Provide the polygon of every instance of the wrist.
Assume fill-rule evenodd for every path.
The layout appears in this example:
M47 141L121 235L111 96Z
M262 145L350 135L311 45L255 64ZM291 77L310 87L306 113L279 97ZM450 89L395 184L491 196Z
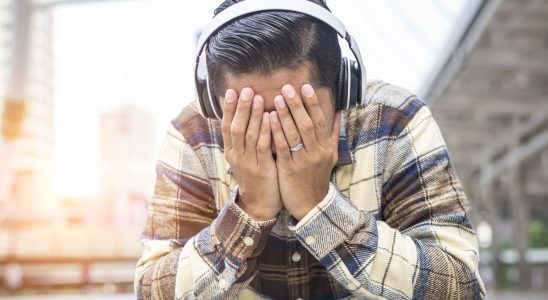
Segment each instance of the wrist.
M257 205L249 204L244 200L243 199L239 193L236 196L234 203L238 206L248 215L254 220L259 222L262 221L268 221L276 217L277 213L269 213L265 210L260 208L257 208Z
M300 209L300 210L293 213L292 214L293 217L299 221L307 215L316 205L312 205L312 206L305 208Z
M329 191L329 184L325 187L327 188L321 188L316 190L324 192L322 192L308 199L308 201L302 201L301 203L293 213L292 211L292 216L296 219L300 221L303 218L315 207L326 197Z

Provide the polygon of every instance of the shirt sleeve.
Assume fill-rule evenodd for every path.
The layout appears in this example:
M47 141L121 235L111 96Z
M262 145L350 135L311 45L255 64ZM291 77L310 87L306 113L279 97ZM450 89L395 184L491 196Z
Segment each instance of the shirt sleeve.
M389 147L385 169L381 211L382 221L370 213L360 210L331 183L327 196L292 228L301 242L326 268L342 284L358 298L413 299L480 299L485 297L485 290L478 271L478 248L476 236L468 217L469 204L449 158L449 154L438 127L427 106L423 106L409 121L402 131Z
M170 128L161 150L157 164L157 176L154 194L149 206L145 229L142 238L143 253L137 264L135 283L136 296L140 299L203 299L232 298L247 288L257 271L257 258L264 248L268 235L276 220L256 222L234 203L237 188L233 193L230 200L217 215L213 194L204 163L180 133L174 128Z

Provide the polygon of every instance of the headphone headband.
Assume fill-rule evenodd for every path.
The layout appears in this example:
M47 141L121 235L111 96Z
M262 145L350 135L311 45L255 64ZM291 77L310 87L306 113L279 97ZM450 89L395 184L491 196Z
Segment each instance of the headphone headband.
M357 67L361 75L361 94L358 95L357 104L364 104L366 97L366 72L364 63L363 63L359 48L353 37L347 32L343 23L329 11L323 7L307 0L276 0L272 1L266 0L244 0L226 8L214 17L202 32L198 40L195 67L195 74L197 74L200 60L207 42L212 35L220 28L229 22L247 15L254 13L266 11L287 11L300 13L314 18L324 23L332 28L337 32L339 36L346 40L352 53L356 57ZM214 113L219 117L222 112L217 112L217 108L213 107ZM213 96L208 92L210 100Z
M200 54L210 36L214 34L218 29L231 21L252 13L264 11L288 11L301 13L315 18L325 23L334 29L341 37L346 38L347 33L343 23L327 10L319 5L309 1L283 0L268 1L262 0L244 0L233 5L225 9L212 19L206 28L202 32L197 44L197 57Z

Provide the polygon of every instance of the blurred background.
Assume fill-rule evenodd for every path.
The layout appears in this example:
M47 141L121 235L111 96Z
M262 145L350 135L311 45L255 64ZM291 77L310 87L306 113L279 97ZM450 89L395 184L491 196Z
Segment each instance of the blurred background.
M134 266L141 252L139 238L154 183L155 159L168 124L182 108L194 99L193 73L195 40L211 17L220 0L0 0L0 298L35 299L132 299ZM473 207L472 219L477 229L481 247L481 271L491 299L541 299L548 288L548 117L548 0L332 0L327 3L358 42L367 66L369 79L380 79L405 87L422 97L430 106L442 130L458 174L464 185Z

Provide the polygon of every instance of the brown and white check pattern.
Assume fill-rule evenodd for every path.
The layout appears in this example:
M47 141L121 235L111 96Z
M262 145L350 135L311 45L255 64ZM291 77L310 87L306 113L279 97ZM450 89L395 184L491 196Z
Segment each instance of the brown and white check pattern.
M342 116L338 162L332 173L328 195L298 223L283 209L276 219L264 222L255 222L233 202L237 184L229 173L223 150L223 143L219 122L202 118L193 105L188 106L172 123L158 160L156 189L150 205L142 240L143 254L138 263L135 284L137 296L142 299L228 299L232 298L253 299L328 299L355 298L420 299L484 299L485 292L478 270L478 247L476 237L468 217L469 204L450 159L446 145L428 107L420 99L403 89L377 80L368 84L368 101L366 106L345 111Z

